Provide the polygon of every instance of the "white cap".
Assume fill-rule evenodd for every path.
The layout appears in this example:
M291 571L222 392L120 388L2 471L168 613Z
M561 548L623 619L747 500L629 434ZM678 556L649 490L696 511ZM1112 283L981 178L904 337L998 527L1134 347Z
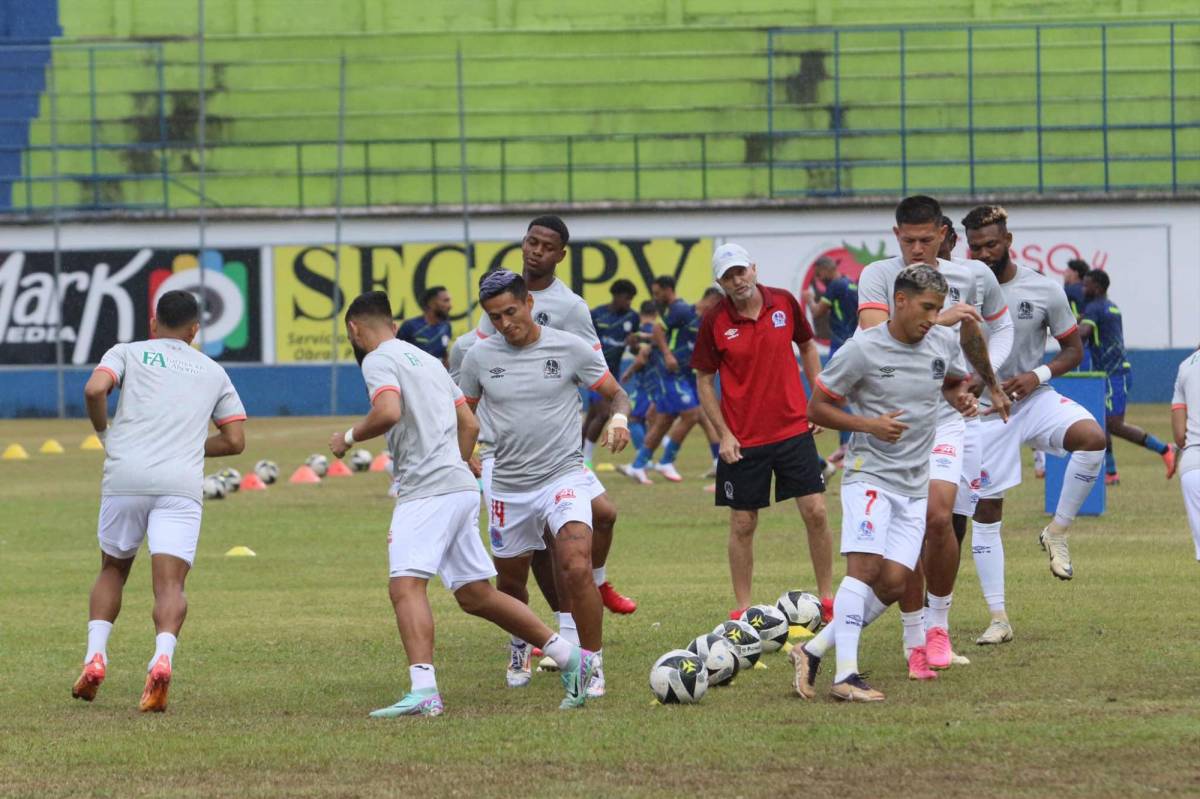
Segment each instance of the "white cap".
M720 280L730 268L739 266L748 267L752 265L752 261L746 249L735 243L727 243L714 250L712 261L714 280Z

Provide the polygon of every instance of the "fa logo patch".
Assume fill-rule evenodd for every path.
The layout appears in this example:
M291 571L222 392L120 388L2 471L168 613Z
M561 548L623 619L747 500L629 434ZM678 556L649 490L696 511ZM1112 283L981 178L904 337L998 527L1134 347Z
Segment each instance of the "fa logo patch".
M944 379L946 375L946 364L944 360L940 358L935 358L931 364L932 377L936 380Z
M772 313L772 323L775 328L781 328L785 326L787 322L785 311L778 310Z
M547 359L544 366L544 378L549 379L556 379L561 378L561 368L559 362L555 359Z
M538 312L535 316L535 322L541 326L545 326L549 325L550 319L548 313L544 312Z
M1018 306L1018 319L1033 319L1033 304L1027 301L1021 301Z
M724 482L724 491L725 495L728 500L733 500L734 496L734 489L733 484L729 481Z

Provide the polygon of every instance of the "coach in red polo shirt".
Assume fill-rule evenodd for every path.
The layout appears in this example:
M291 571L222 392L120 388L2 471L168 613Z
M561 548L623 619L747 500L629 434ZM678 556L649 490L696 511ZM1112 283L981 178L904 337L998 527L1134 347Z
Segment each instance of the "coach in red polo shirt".
M692 357L702 407L721 435L720 456L717 468L716 505L731 507L729 558L735 599L740 610L752 605L753 541L759 509L770 505L772 472L775 477L775 502L795 498L806 527L812 562L826 620L832 616L832 547L824 499L825 483L807 414L807 403L793 346L797 344L809 385L814 385L821 367L811 328L798 301L787 291L758 285L756 267L743 247L730 243L719 247L713 254L713 275L726 297L703 317ZM713 378L719 371L721 396L718 400Z

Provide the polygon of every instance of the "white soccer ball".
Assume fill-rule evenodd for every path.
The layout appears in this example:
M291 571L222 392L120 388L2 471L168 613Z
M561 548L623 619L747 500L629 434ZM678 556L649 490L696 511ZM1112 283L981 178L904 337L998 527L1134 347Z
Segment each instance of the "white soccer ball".
M214 474L204 478L202 488L204 499L223 499L227 493L227 489L225 481L218 475Z
M254 470L257 476L261 479L263 483L269 485L274 483L278 479L279 473L279 469L276 463L266 459L258 461L255 465Z
M226 488L228 493L235 493L239 490L242 479L241 473L236 469L232 467L224 467L216 474L225 482Z
M753 667L759 659L762 653L762 642L760 637L753 627L741 620L729 620L721 623L713 630L713 634L725 638L732 646L739 663L739 669L748 669Z
M692 704L700 701L706 692L708 685L708 672L702 660L695 654L686 650L677 649L667 653L658 659L653 666L650 673L650 686L657 699L664 704Z
M328 457L318 454L313 454L306 460L306 464L320 477L324 477L328 470Z
M799 590L793 590L783 593L775 605L787 618L790 624L802 626L812 632L818 632L824 625L820 598L811 593Z
M349 461L353 470L357 472L365 472L369 469L374 458L368 450L359 448L353 451L350 455Z
M763 653L768 654L777 651L787 642L789 631L788 619L775 606L760 604L746 609L743 613L741 618L753 628L759 635L761 640Z
M704 663L708 672L708 685L713 686L722 686L732 681L739 671L739 662L731 644L722 636L710 633L699 636L688 645L687 649L698 656Z

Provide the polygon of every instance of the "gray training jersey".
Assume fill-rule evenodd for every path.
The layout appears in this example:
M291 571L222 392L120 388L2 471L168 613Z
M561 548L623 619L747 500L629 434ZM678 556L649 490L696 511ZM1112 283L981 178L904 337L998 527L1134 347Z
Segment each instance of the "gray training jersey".
M450 376L456 384L460 383L461 370L467 351L477 342L481 340L476 329L472 329L456 339L451 348L448 358L448 368ZM478 440L480 459L486 459L493 456L494 436L490 419L488 415L486 402L480 401L475 410L480 429Z
M554 479L583 469L580 427L581 402L577 386L594 388L609 374L603 356L577 335L541 326L538 340L523 348L513 347L499 334L480 341L469 348L461 369L460 385L466 396L486 401L496 439L493 491L499 493L523 493L541 489Z
M385 437L393 461L393 495L401 502L462 491L478 490L478 486L459 449L456 406L466 401L440 361L409 343L394 338L385 342L363 359L361 370L372 403L382 393L393 390L401 396L402 416Z
M120 389L117 411L105 439L106 455L102 485L102 495L176 495L202 501L205 441L209 434L209 421L219 425L246 419L245 409L225 370L219 364L181 340L168 338L117 344L106 352L97 368L110 374Z
M1180 464L1179 468L1181 473L1200 469L1200 352L1195 352L1182 362L1178 369L1172 402L1172 409L1185 409L1187 416L1185 445L1180 457Z
M817 386L835 399L852 403L857 415L873 418L899 410L905 411L898 419L909 426L894 445L858 431L851 435L843 483L867 482L903 496L922 497L927 496L929 461L937 426L937 407L945 403L941 388L946 377L966 377L966 370L956 363L959 344L956 335L946 327L934 326L918 344L907 344L893 337L885 323L866 330L860 330L837 351L820 375Z
M969 269L974 278L975 284L975 292L974 305L986 322L991 322L1001 317L1008 306L1000 285L993 272L987 265L980 261L971 259L953 261Z
M563 281L555 278L551 285L542 290L529 292L534 299L533 312L534 319L539 325L575 334L585 340L597 350L602 347L593 323L590 310L583 298L573 292ZM496 329L485 312L480 320L478 336L484 338L495 335Z

